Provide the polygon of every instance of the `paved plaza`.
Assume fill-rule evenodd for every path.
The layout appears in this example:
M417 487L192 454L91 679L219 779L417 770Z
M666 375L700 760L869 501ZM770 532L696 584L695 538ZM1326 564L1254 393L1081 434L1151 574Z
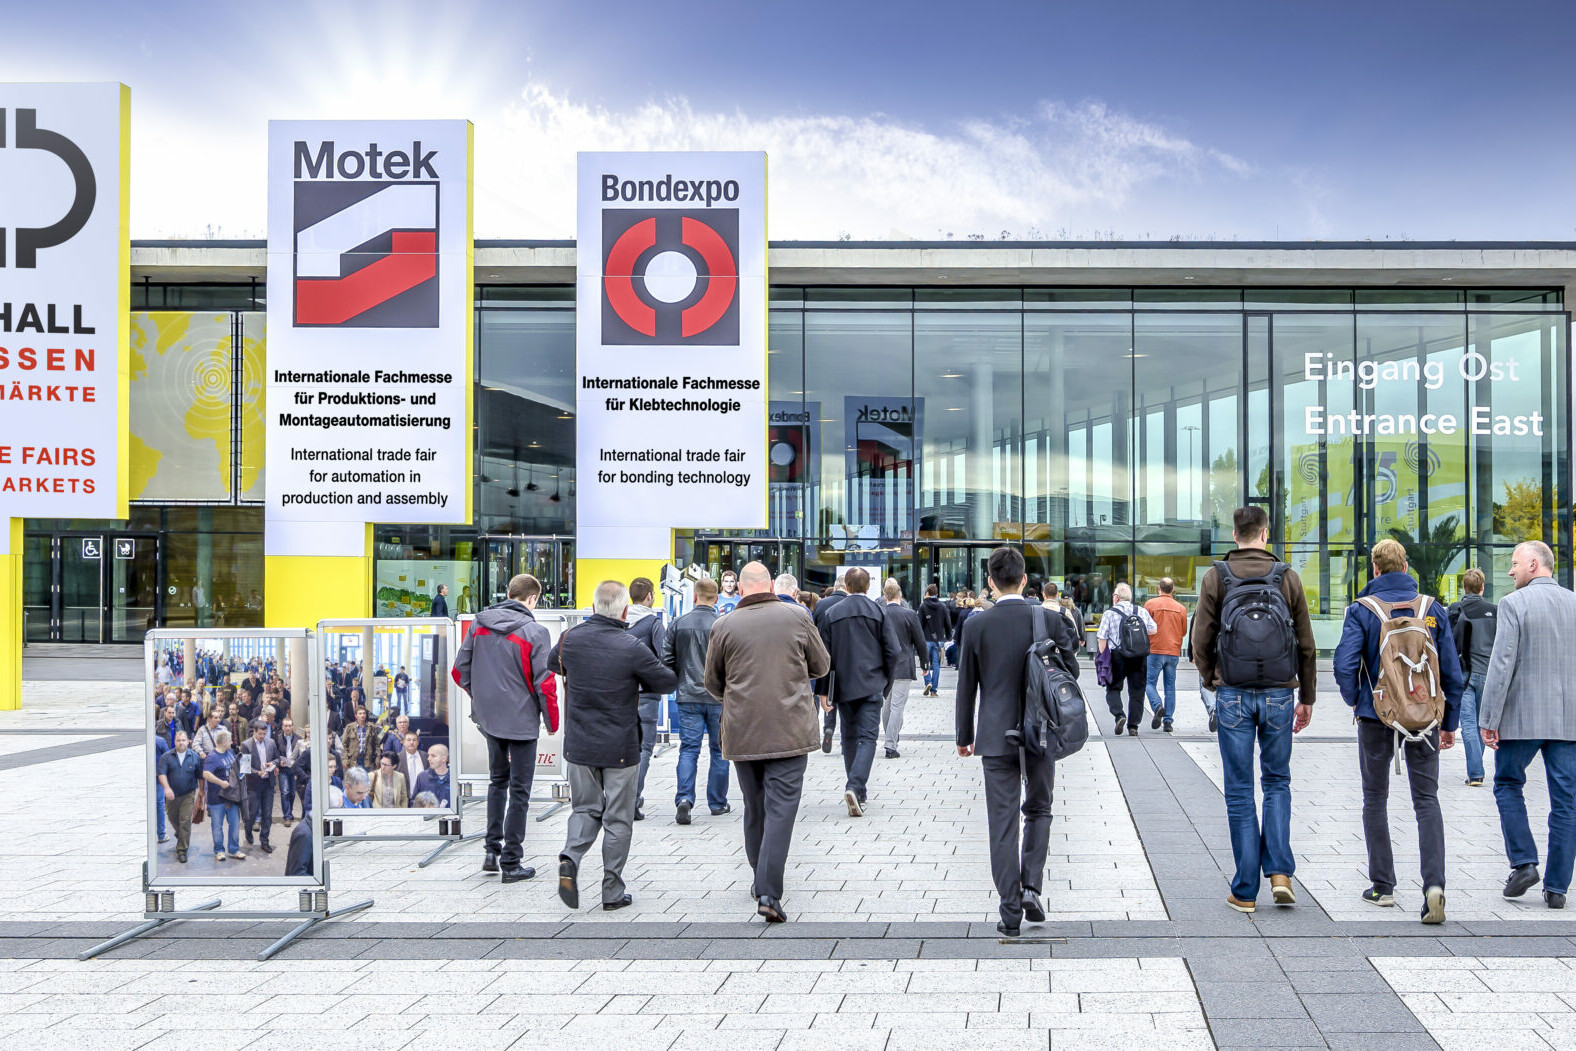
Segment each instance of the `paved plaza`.
M82 964L75 954L139 922L146 805L134 789L142 780L142 687L91 662L30 661L22 712L0 713L0 790L10 802L1 866L9 922L0 929L0 1029L9 1047L179 1047L213 1043L212 1019L248 1047L301 1046L303 1032L377 1027L382 1046L603 1047L615 1036L638 1034L643 1048L959 1048L1192 1047L1576 1047L1576 927L1532 893L1519 902L1498 895L1506 871L1491 790L1465 787L1462 750L1446 752L1440 780L1450 850L1448 923L1421 926L1415 833L1403 777L1391 794L1400 906L1377 910L1358 899L1366 882L1353 723L1329 681L1292 761L1298 905L1241 916L1223 906L1231 860L1215 745L1190 671L1183 671L1175 735L1096 736L1059 770L1045 891L1048 920L1009 942L996 935L978 762L954 754L950 673L939 698L912 698L899 760L876 759L867 816L852 820L843 809L841 756L812 755L783 901L793 923L769 929L753 915L738 812L675 825L672 804L676 747L655 758L626 876L635 906L617 913L563 908L551 876L567 812L529 823L525 859L543 874L507 888L479 871L479 843L456 845L422 868L430 843L334 844L331 905L374 898L371 910L324 924L265 964L254 956L291 927L284 920L183 922ZM296 894L231 889L177 892L183 906L219 895L227 908L294 910ZM1535 829L1547 815L1541 768L1534 769L1528 794ZM596 850L582 866L582 887L594 888L601 875ZM1110 733L1100 691L1085 677L1099 727ZM466 831L480 830L480 806L466 810ZM207 845L207 825L194 829L193 852Z

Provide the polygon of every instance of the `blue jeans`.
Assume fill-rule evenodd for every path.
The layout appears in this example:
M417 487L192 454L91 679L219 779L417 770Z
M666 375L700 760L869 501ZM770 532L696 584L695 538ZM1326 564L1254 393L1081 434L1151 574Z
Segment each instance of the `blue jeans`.
M280 787L281 807L281 819L287 821L292 820L295 791L295 780L294 775L290 770L282 769L278 773Z
M720 727L722 708L721 703L682 703L678 705L681 746L677 769L677 784L675 804L694 803L700 751L703 735L709 746L709 759L707 785L707 804L714 812L726 806L729 781L729 764L722 756L720 745Z
M884 698L881 693L870 698L839 702L835 706L841 721L841 743L847 779L844 790L852 791L862 803L867 798L867 784L873 761L880 729L880 715Z
M1562 894L1568 893L1576 860L1576 741L1544 740L1501 740L1495 755L1494 793L1500 816L1507 857L1512 867L1537 863L1539 859L1537 844L1531 832L1523 793L1526 779L1525 770L1535 756L1542 752L1550 800L1548 855L1543 884L1545 890Z
M1484 756L1485 747L1482 741L1478 719L1478 700L1483 688L1484 676L1480 674L1471 674L1461 698L1459 730L1465 752L1468 780L1481 780L1485 777Z
M153 790L157 803L157 838L162 841L167 837L166 809L163 788L155 781Z
M1164 705L1164 721L1168 723L1173 722L1176 705L1176 673L1180 657L1173 655L1150 654L1148 658L1146 693L1152 709L1157 711L1161 709L1161 696L1156 684L1163 678L1165 696Z
M940 673L942 661L942 643L935 641L927 641L927 657L929 664L929 669L924 676L924 680L928 689L935 691L939 689Z
M1236 873L1230 889L1234 898L1252 902L1257 896L1262 876L1292 875L1296 868L1289 841L1290 805L1290 760L1292 752L1294 703L1292 689L1241 689L1223 686L1217 692L1218 742L1222 757L1224 790ZM1263 801L1262 826L1256 813L1253 768L1255 740L1259 748Z
M231 853L239 853L239 835L240 813L238 804L225 802L209 803L209 818L212 824L212 835L215 854L227 850ZM228 835L227 842L224 832L226 823L228 823Z

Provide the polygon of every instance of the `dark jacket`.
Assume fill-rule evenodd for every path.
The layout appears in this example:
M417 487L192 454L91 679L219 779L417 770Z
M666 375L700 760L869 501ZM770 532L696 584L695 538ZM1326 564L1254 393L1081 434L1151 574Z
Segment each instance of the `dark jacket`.
M822 724L812 692L812 681L825 674L830 663L826 649L811 619L762 593L743 598L732 614L720 618L713 631L706 657L706 688L712 696L722 702L721 745L725 759L739 761L772 759L804 755L820 748Z
M659 657L662 652L666 632L662 619L662 614L654 610L635 620L626 620L627 629L631 635L648 647L654 655ZM654 696L648 693L641 696L648 698ZM631 613L637 607L631 606ZM639 607L643 610L650 607Z
M1454 639L1464 675L1486 675L1497 632L1498 620L1497 606L1478 594L1467 593L1452 608L1455 614L1451 617Z
M715 606L707 604L696 606L677 620L664 636L660 659L665 666L677 674L679 682L675 699L680 703L719 703L707 690L705 683L706 658L712 629L719 616Z
M1343 698L1359 718L1377 719L1372 699L1372 677L1379 661L1380 620L1367 606L1354 602L1347 607L1342 636L1334 655L1334 676ZM1446 710L1441 729L1453 732L1458 728L1460 703L1464 682L1445 606L1435 601L1426 615L1425 622L1432 632L1439 657L1441 685L1446 699ZM1359 593L1359 597L1372 596L1386 603L1404 603L1419 596L1416 581L1404 572L1392 572L1378 575Z
M898 673L903 651L893 619L885 615L884 607L865 596L849 596L836 605L816 626L830 656L832 670L827 680L817 686L817 694L830 695L833 702L859 701L882 696Z
M662 665L645 643L633 636L623 622L598 613L563 634L548 656L548 668L565 677L566 709L563 751L564 761L594 768L623 768L639 765L641 750L639 694L665 694L677 685L677 675Z
M1191 635L1192 654L1202 683L1214 690L1219 687L1216 644L1219 627L1219 614L1224 591L1219 575L1212 565L1201 582ZM1295 571L1288 569L1281 579L1281 589L1291 613L1299 649L1299 677L1278 686L1298 689L1297 703L1311 705L1316 701L1317 671L1317 651L1303 587ZM1224 559L1237 577L1244 579L1267 576L1279 560L1266 549L1240 548L1228 553Z
M1065 615L1009 598L968 617L959 646L956 700L956 743L960 746L974 746L975 754L983 756L1016 756L1019 748L1007 740L1006 732L1020 725L1025 688L1023 678L1028 651L1034 639L1033 617L1043 618L1047 637L1056 643L1066 670L1077 676L1077 639Z
M836 606L849 597L845 591L834 591L820 599L812 614L814 622L818 627Z
M169 787L177 797L184 796L196 790L201 783L202 759L193 748L188 747L184 755L173 749L166 752L158 762L157 775L166 777Z
M951 636L952 618L947 607L936 597L928 596L921 601L918 615L923 635L928 642L945 643Z
M470 717L487 736L503 740L537 740L544 717L549 734L557 732L559 721L557 686L547 662L551 639L546 628L536 622L530 610L518 600L506 600L480 611L455 657L453 680L471 696Z
M885 616L893 624L902 650L894 678L901 680L915 680L915 657L921 669L929 670L928 651L919 616L915 611L896 604L884 605Z
M436 617L450 617L448 606L446 595L436 595L433 600L432 607L431 616Z

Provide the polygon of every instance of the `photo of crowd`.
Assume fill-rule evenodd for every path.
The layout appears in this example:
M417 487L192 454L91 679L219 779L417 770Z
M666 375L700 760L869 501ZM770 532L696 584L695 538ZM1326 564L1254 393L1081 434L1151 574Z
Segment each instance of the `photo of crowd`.
M327 813L341 817L355 811L456 810L451 767L454 745L450 732L451 678L449 624L416 624L383 625L325 625L320 633L327 728L330 745Z
M152 678L149 684L151 744L148 754L152 816L149 884L218 878L247 884L285 877L315 879L311 758L313 731L303 638L246 637L150 638Z

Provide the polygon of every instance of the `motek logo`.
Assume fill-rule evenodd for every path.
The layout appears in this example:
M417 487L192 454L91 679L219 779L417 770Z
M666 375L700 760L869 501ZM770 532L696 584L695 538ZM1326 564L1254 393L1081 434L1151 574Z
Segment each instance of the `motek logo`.
M739 218L738 209L714 209L706 211L604 209L602 213L603 304L602 345L737 346L739 342L738 266Z
M434 150L423 151L418 140L409 151L382 151L375 142L361 152L338 152L333 141L322 142L314 153L304 141L294 143L294 325L303 327L437 328L439 324L438 262L439 186L436 181L401 181L420 175L435 180Z
M866 405L861 406L855 422L902 423L912 422L912 413L908 406L897 408L889 406L875 407Z
M36 269L38 251L64 244L82 230L91 216L96 202L96 178L90 162L74 141L58 132L38 127L36 108L18 108L15 112L14 148L41 150L55 155L65 164L75 186L72 204L61 218L47 227L36 228L18 227L15 232L15 267L19 269ZM0 149L7 146L7 112L0 107ZM7 231L0 226L0 267L7 265Z

